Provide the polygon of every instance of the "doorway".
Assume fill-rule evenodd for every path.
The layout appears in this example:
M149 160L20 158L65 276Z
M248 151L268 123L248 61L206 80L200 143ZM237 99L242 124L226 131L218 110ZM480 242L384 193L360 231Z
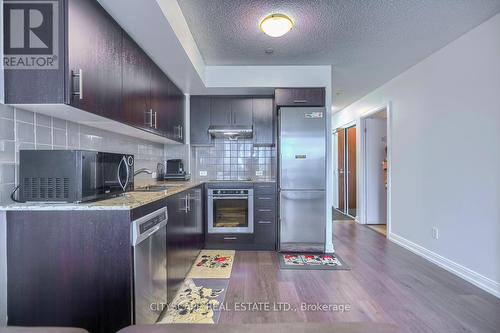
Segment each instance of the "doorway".
M344 128L340 128L334 133L335 137L333 141L337 142L337 168L338 194L337 207L335 207L338 211L352 218L356 218L357 214L357 184L356 161L356 151L357 147L356 140L356 125Z
M364 129L361 138L363 145L361 158L362 170L363 170L364 206L363 222L369 227L385 236L387 235L388 207L388 118L387 109L383 108L363 118L359 126Z

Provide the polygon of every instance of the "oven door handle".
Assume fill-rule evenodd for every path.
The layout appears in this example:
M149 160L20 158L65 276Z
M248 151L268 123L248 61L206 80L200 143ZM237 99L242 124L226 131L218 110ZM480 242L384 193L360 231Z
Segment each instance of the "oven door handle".
M216 200L226 199L230 200L231 199L241 199L248 200L249 196L213 196L212 199L218 199Z

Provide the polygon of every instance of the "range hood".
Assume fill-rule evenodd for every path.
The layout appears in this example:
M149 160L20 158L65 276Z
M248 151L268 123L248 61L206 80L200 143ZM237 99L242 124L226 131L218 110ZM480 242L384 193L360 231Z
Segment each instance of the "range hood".
M246 139L253 137L253 126L210 126L208 132L212 137L217 138L227 138L231 140Z

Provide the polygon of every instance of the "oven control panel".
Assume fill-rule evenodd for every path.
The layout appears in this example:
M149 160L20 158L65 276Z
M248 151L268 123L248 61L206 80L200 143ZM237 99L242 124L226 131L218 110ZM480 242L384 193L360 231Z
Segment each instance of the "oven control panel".
M218 190L214 190L211 192L215 195L248 195L249 191L250 190L238 189L222 189Z

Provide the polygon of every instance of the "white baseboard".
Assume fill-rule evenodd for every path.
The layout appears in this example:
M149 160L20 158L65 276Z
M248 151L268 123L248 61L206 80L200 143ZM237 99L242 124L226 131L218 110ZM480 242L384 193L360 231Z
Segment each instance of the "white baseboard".
M426 259L444 269L458 276L497 297L500 298L500 283L486 277L470 269L448 259L419 245L393 233L389 233L388 239L414 253Z
M374 218L367 218L367 223L365 224L379 224L384 225L386 224L386 220L382 220L376 217Z

